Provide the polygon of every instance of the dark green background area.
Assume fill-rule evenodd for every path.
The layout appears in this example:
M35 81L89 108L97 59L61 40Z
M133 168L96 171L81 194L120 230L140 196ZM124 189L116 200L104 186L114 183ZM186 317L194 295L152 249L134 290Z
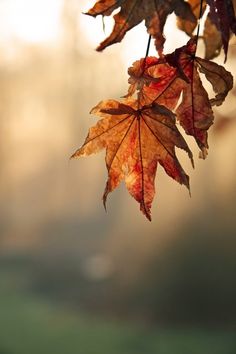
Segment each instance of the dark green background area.
M0 354L7 354L72 354L76 353L87 354L215 354L236 354L236 287L235 280L236 268L234 224L233 212L229 212L230 208L223 212L214 207L214 216L209 212L207 224L204 210L198 213L188 222L184 223L175 238L159 253L154 253L140 273L127 283L127 269L137 266L138 261L132 261L132 257L126 260L124 269L104 279L91 278L84 272L83 263L85 255L82 246L75 249L72 241L76 234L77 227L70 229L71 239L64 239L66 224L63 228L51 226L49 234L54 235L57 242L28 252L3 252L0 257Z
M1 282L0 301L0 354L39 354L44 353L71 354L75 353L88 354L98 354L102 353L119 354L157 353L162 354L197 354L201 353L222 354L234 354L236 350L236 340L234 331L213 330L190 327L191 328L171 328L161 329L157 327L143 328L133 324L123 324L119 322L107 321L77 313L68 312L57 306L51 306L35 297L15 289L11 288L10 279Z

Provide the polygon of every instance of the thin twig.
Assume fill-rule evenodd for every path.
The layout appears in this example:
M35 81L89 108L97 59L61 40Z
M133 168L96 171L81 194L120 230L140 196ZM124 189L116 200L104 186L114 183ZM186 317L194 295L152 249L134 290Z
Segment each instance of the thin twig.
M203 0L201 0L200 4L200 8L198 20L198 24L196 36L196 46L195 55L196 53L198 44L200 29L200 24L201 18L203 14Z
M151 40L151 35L149 35L148 43L147 46L146 51L145 58L148 57L149 52L150 48Z

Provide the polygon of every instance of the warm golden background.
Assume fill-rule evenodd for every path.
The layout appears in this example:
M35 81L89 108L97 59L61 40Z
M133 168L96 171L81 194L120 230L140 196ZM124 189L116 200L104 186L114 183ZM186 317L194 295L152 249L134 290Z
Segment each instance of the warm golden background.
M152 212L153 220L151 224L140 214L138 206L122 186L109 197L107 215L104 211L101 200L106 178L104 154L69 162L69 156L82 144L88 129L96 120L88 111L102 99L121 97L127 90L127 66L144 55L148 37L142 25L130 32L122 43L109 48L103 53L97 53L93 50L104 36L101 19L95 20L80 14L89 8L93 1L79 0L0 0L0 155L1 161L0 193L0 354L139 354L234 354L236 350L236 177L236 156L235 91L230 94L222 108L217 111L215 124L209 137L210 151L206 161L199 160L192 138L188 140L195 153L196 168L193 172L189 162L180 154L183 163L191 178L192 199L185 189L167 177L160 167L157 176L157 193ZM168 51L186 42L186 37L175 29L174 17L170 16L166 30ZM235 73L236 41L232 43L226 68ZM105 25L107 34L112 21L108 20ZM223 65L223 56L216 60Z

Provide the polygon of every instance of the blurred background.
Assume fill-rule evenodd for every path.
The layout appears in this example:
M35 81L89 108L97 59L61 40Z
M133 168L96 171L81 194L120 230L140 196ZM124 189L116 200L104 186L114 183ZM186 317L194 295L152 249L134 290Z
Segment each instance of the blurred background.
M81 160L69 161L69 157L83 142L89 128L97 119L88 113L101 99L122 97L127 91L127 68L134 61L144 56L148 38L143 24L132 30L123 41L102 53L95 52L94 48L110 31L113 20L105 19L105 34L101 18L95 19L82 15L95 1L82 0L0 0L0 126L1 130L0 151L1 166L0 183L0 354L75 354L155 354L236 354L236 178L236 158L235 89L230 93L224 105L216 110L216 122L212 128L209 139L210 151L206 161L198 160L198 151L192 139L187 139L194 152L196 168L194 172L183 153L178 154L191 179L191 199L186 190L167 177L162 169L158 169L156 186L157 190L150 224L140 213L138 205L127 193L123 185L109 197L108 212L104 211L101 199L106 179L104 153ZM167 39L166 52L186 43L187 37L175 29L175 17L170 15L165 31ZM236 42L232 41L226 68L235 73ZM216 61L223 65L224 57L220 56Z

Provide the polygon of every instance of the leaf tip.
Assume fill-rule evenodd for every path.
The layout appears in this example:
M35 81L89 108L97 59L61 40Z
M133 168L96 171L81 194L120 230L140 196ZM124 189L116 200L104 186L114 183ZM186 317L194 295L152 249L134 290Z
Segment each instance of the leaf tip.
M207 148L203 147L199 153L199 158L200 158L204 160L205 160L208 154L208 152Z
M96 49L97 52L102 52L104 49L100 44Z
M191 197L190 184L190 179L188 175L184 173L183 179L182 182L179 183L183 184L188 190Z
M104 208L107 213L107 204L106 206L107 201L107 197L110 191L109 185L109 181L107 181L105 189L103 195L102 199Z
M152 221L151 216L151 212L150 208L146 206L144 202L142 201L140 204L140 209L145 216L150 222Z
M71 155L69 159L70 160L77 158L79 157L77 156L78 154L77 155L78 151L77 151Z
M103 201L103 205L106 212L107 212L107 205L106 207L107 196L105 195L104 194L102 199Z
M145 210L145 212L142 210L143 213L148 220L149 221L151 222L152 220L150 212L146 212Z
M190 186L190 184L188 188L189 196L191 199L192 195Z
M195 167L193 155L190 149L189 148L187 152L189 157L189 158L191 162L192 167L194 170Z

